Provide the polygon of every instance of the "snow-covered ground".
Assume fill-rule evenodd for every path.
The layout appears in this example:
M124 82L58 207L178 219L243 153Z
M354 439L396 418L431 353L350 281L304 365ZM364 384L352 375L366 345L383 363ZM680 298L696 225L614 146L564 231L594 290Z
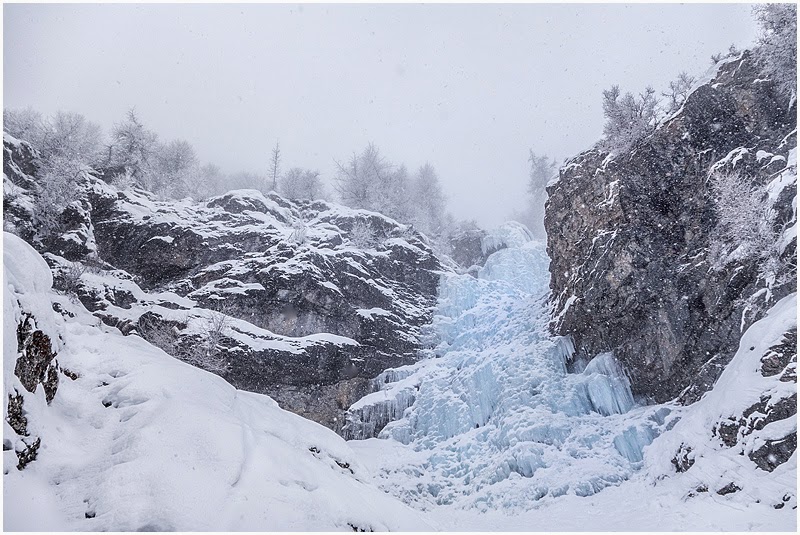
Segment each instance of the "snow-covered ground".
M743 439L740 448L723 448L709 430L719 419L738 414L764 394L785 395L795 384L761 376L756 359L796 323L796 294L786 297L744 334L741 348L713 390L695 406L640 406L634 401L624 374L609 353L584 365L565 365L570 343L547 334L547 258L542 244L530 241L523 228L512 225L493 235L491 247L509 246L492 254L477 276L444 274L432 335L439 341L436 358L384 373L385 388L363 399L353 408L352 417L392 416L379 438L345 441L328 429L280 409L269 397L236 390L220 378L176 360L134 335L124 337L68 298L51 292L52 277L44 260L17 236L4 234L4 411L14 390L23 394L29 433L42 439L37 459L19 472L14 448L4 452L4 529L9 530L529 530L758 530L796 530L796 453L771 473L756 469L745 453L797 422L776 422ZM47 406L42 388L27 393L14 374L17 322L23 312L35 315L36 324L56 345L59 366L79 376L74 381L61 374L57 395ZM677 474L670 461L684 442L693 445L694 467ZM734 480L741 491L721 496L715 491ZM21 441L6 422L3 438ZM784 507L773 508L788 493Z
M204 530L429 530L432 526L417 513L375 488L368 473L345 442L331 430L282 410L266 396L236 390L219 377L176 360L136 336L123 337L114 329L106 327L79 305L50 291L51 273L43 259L20 238L4 234L4 379L6 412L9 392L22 392L30 435L42 438L38 458L19 472L14 450L4 451L4 529L9 530L157 530L199 531ZM48 407L41 387L34 394L26 392L13 373L16 356L16 324L22 310L35 315L37 327L58 342L58 365L79 375L75 381L62 375L56 397ZM68 319L53 311L52 301L76 315ZM4 439L17 436L5 423Z
M710 432L716 422L738 415L764 395L789 395L797 384L761 376L759 357L796 323L794 294L781 301L743 336L743 346L714 389L700 402L687 408L672 404L643 406L634 402L627 379L610 354L601 355L586 365L567 366L565 360L571 349L568 342L548 335L546 301L549 264L542 244L522 239L505 241L510 246L491 255L476 278L469 275L444 274L434 327L439 337L438 358L383 373L383 388L360 401L351 409L351 429L371 429L369 421L396 415L376 438L349 442L360 458L372 471L383 489L427 513L448 529L603 530L794 530L796 522L796 455L770 473L759 469L737 448L724 448ZM794 418L772 424L749 437L749 452L768 438L778 438L797 422ZM670 462L685 442L693 446L695 467L679 475ZM742 490L725 496L715 493L733 481Z

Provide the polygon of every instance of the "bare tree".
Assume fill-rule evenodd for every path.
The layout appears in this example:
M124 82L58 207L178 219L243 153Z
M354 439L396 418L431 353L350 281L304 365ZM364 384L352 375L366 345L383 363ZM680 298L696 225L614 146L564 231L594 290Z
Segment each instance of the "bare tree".
M669 82L669 91L661 94L667 99L667 113L672 114L682 107L691 89L695 82L695 78L689 75L685 72L681 72L676 80Z
M279 143L279 141L276 141L276 144L272 151L272 155L270 163L270 169L269 173L272 180L272 186L271 190L277 192L278 190L278 179L280 172L280 157L281 153Z
M383 185L389 182L392 165L381 155L379 149L371 143L359 154L354 154L346 164L336 162L338 170L335 187L343 203L348 206L376 210L381 193L379 191Z
M226 177L216 165L212 164L207 164L198 168L194 173L190 175L187 183L188 193L191 197L197 200L203 200L215 195L223 194L226 183Z
M239 172L231 175L227 178L228 185L228 189L252 189L261 190L267 178L261 175L247 172Z

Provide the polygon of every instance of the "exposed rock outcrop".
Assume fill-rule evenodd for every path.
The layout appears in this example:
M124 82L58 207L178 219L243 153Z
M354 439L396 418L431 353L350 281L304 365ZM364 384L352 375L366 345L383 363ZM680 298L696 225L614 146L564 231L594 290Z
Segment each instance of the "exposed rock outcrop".
M710 79L693 90L681 109L628 151L613 155L595 148L576 156L561 169L558 181L548 187L546 223L554 308L553 331L573 338L578 358L585 360L611 350L629 373L634 394L655 401L666 401L683 393L683 402L693 402L711 387L736 350L741 333L773 303L796 289L795 251L796 145L796 105L778 94L773 84L761 77L751 53L720 64ZM718 213L710 178L712 171L737 172L768 190L785 277L779 281L764 279L759 259L748 255L713 265L710 252ZM732 251L737 244L727 243Z
M20 214L6 225L41 251L54 271L56 288L76 294L85 306L106 323L125 333L145 334L139 318L148 313L151 342L181 357L196 357L199 350L217 355L215 371L239 388L269 394L287 408L338 430L345 407L368 392L368 381L387 368L414 362L421 347L421 327L431 320L441 266L425 238L407 226L376 213L350 209L321 201L293 201L251 190L234 191L204 202L184 201L162 202L143 190L122 191L91 175L85 177L81 196L59 214L62 234L41 239L29 223L36 178L35 153L27 143L5 138L7 166L15 175L6 177L5 200L8 214ZM227 317L212 345L208 345L208 324L218 314ZM202 359L186 359L202 366Z

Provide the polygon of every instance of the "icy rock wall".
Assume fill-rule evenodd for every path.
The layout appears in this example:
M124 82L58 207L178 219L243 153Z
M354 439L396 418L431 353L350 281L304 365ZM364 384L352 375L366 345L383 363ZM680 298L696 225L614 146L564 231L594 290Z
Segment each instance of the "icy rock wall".
M507 225L488 239L508 245L492 254L475 276L448 273L442 276L433 327L438 336L434 358L384 373L381 389L357 402L348 413L348 438L377 437L402 442L418 453L417 464L408 461L386 470L395 472L384 476L393 483L386 488L408 502L422 505L453 504L468 507L524 508L533 499L566 494L588 495L626 479L641 466L643 448L672 423L667 407L636 407L627 377L611 353L600 355L579 372L570 373L565 363L573 350L569 338L555 338L548 333L548 259L543 245L516 231L517 242L504 238L519 226Z

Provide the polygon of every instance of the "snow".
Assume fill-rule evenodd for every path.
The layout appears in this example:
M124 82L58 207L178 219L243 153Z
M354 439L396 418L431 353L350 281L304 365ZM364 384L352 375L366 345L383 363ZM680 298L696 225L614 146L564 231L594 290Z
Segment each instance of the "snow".
M513 221L509 221L498 227L489 231L482 241L481 246L484 254L504 247L518 247L532 240L532 235L525 225Z
M172 236L155 236L146 241L160 240L168 244L169 244L173 243L174 239Z
M486 510L494 507L516 512L529 508L532 501L565 494L590 495L631 477L642 460L642 449L668 425L669 408L635 406L626 377L610 353L597 357L580 373L568 373L565 361L571 347L568 340L551 337L547 331L548 260L542 243L524 240L517 226L509 225L490 235L494 241L512 244L490 256L476 278L469 275L443 274L434 324L438 335L437 358L398 369L395 377L352 407L349 422L350 436L362 438L382 420L393 419L378 435L385 441L367 441L354 447L369 458L362 448L383 448L381 442L408 444L411 451L380 468L384 490L422 508L448 505L458 508Z
M777 399L796 392L796 384L760 375L760 356L796 324L796 293L784 298L744 333L739 350L715 386L696 405L641 405L633 398L625 371L610 352L582 364L568 361L576 358L571 340L548 334L549 261L543 244L532 240L523 225L507 224L488 235L488 249L496 249L476 275L443 273L430 337L432 358L381 373L373 382L375 391L352 405L345 430L349 438L380 437L346 442L328 429L282 410L268 397L236 390L220 378L180 362L136 336L124 337L95 318L79 304L51 292L52 277L45 261L21 239L5 233L4 352L4 411L12 391L22 392L31 435L43 439L37 460L19 472L13 450L4 452L4 529L65 530L415 530L795 530L796 454L770 474L755 467L746 455L768 441L796 431L796 418L777 421L747 436L733 448L723 448L711 432L718 422L737 415L763 397ZM28 394L13 374L16 357L16 323L23 311L34 314L36 325L54 340L60 366L80 375L75 381L61 375L58 394L48 407L41 388ZM356 344L352 339L324 333L300 338L281 337L231 317L229 335L255 348L273 347L298 354L315 343ZM183 311L152 304L160 315L181 315L190 329L200 329L210 312L194 308L194 302L165 292L148 297L182 305ZM81 278L94 285L111 285L144 295L132 280L87 272ZM688 443L695 463L686 473L676 473L670 459ZM733 480L743 491L723 496L715 492ZM384 316L385 309L359 309L363 317ZM6 422L3 439L20 442ZM786 508L773 509L784 495L790 495ZM75 316L53 313L53 302ZM129 312L133 318L145 309L136 304ZM695 491L703 483L709 492Z
M123 337L115 330L103 326L80 305L50 292L51 274L42 258L17 237L5 233L4 359L5 387L23 391L12 372L17 353L13 335L20 310L35 312L37 326L64 340L57 357L60 365L80 375L75 381L62 376L55 399L47 407L41 388L34 394L23 392L30 433L42 438L38 458L22 471L17 470L14 451L4 451L4 529L21 529L103 531L167 530L190 531L217 530L428 530L436 526L374 487L369 474L345 442L329 429L282 410L267 396L238 391L219 377L180 362L135 336ZM66 319L52 310L54 300L76 317ZM4 438L14 433L6 426Z
M598 355L582 368L569 372L566 362L574 353L570 338L552 338L547 329L548 261L542 243L526 242L494 252L476 278L467 275L443 274L434 324L435 358L385 372L374 381L378 390L355 403L348 416L348 425L350 444L384 490L420 510L449 530L794 530L797 522L790 506L776 511L774 501L795 488L796 456L775 471L776 479L733 450L721 452L710 437L714 422L728 414L740 413L763 393L780 387L783 394L797 386L772 379L761 381L753 358L796 322L794 295L787 298L747 332L741 346L758 345L747 362L738 354L713 391L699 403L686 408L673 403L645 406L634 401L626 374L611 352ZM709 466L717 484L709 492L692 494L705 467L677 475L670 461L687 436L708 445ZM765 427L748 447L755 448L768 436L781 437L794 428L794 418ZM725 474L740 473L744 491L721 497L714 492L729 482ZM385 424L377 438L363 439ZM751 496L764 498L759 504Z
M375 307L368 309L357 309L356 311L358 315L365 318L369 320L373 320L373 316L390 316L394 314L384 309Z

